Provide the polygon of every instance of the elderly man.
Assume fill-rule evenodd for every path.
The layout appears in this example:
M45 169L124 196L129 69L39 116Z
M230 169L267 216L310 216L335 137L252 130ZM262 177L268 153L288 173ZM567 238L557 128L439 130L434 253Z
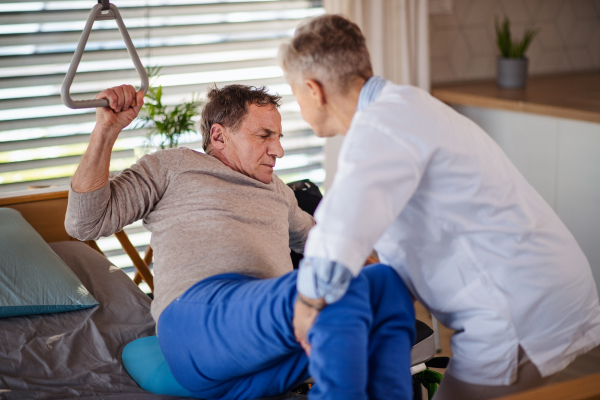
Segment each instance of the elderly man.
M312 217L299 209L293 192L273 172L276 160L284 154L281 144L281 118L278 109L280 98L267 93L265 89L232 85L210 91L202 113L203 154L184 148L160 151L144 157L112 179L108 180L111 149L120 131L136 117L143 103L143 95L127 85L108 89L96 97L109 99L109 107L97 109L97 123L90 140L90 144L72 181L66 220L67 232L82 240L109 235L140 218L152 233L151 243L155 253L155 298L152 304L152 314L157 323L158 340L171 371L178 382L195 396L210 399L245 399L281 394L306 379L309 371L317 383L310 395L312 399L405 399L410 397L410 348L414 339L414 313L409 295L401 280L388 266L372 266L351 282L348 292L336 305L322 312L311 332L312 353L309 359L295 339L292 328L296 274L292 270L289 248L301 253L309 230L314 224Z
M453 358L435 399L488 399L546 384L577 357L600 345L600 306L589 263L569 231L542 197L532 188L489 136L471 121L416 87L396 85L373 75L365 40L357 25L338 15L323 15L298 28L291 42L282 46L279 54L286 76L301 107L302 114L318 136L345 135L335 180L315 214L317 224L310 234L298 275L299 301L296 306L295 325L301 339L317 312L303 303L317 305L332 304L343 295L352 276L360 273L362 259L375 247L382 261L395 269L413 293L441 322L456 331L452 339Z

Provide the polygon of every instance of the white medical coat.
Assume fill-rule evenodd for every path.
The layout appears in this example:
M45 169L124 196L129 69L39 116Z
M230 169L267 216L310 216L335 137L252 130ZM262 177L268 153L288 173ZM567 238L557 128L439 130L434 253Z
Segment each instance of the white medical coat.
M316 213L317 224L309 234L304 255L340 262L357 275L366 257L374 246L382 262L395 268L410 290L443 324L456 331L451 340L453 355L449 370L457 378L473 384L506 385L514 383L517 373L519 344L544 377L561 370L577 356L600 344L600 309L597 292L588 262L572 235L550 207L520 174L493 140L476 124L420 89L387 83L374 103L355 115L340 152L337 175Z

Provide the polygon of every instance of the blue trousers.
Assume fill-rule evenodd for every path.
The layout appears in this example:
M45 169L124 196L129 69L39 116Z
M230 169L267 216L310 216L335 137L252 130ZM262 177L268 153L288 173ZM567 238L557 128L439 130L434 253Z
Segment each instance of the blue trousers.
M353 279L345 296L337 302L326 307L318 316L307 337L312 347L310 360L294 338L292 322L293 308L297 293L295 271L277 278L262 280L239 274L225 274L212 277L199 282L170 304L161 315L158 326L158 338L166 360L176 380L197 397L208 399L251 399L282 394L312 376L316 383L308 396L312 400L412 399L412 382L410 374L410 350L415 338L415 319L412 301L401 279L390 267L379 264L364 268L357 278Z

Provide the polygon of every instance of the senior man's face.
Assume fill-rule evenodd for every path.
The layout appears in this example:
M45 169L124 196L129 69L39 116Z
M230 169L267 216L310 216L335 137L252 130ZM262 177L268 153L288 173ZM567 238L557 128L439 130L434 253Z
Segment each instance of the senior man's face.
M231 168L266 184L270 183L277 158L283 157L284 153L280 140L282 136L281 116L278 110L272 105L260 106L253 104L248 107L248 112L244 118L237 132L230 132L228 135L226 156L228 164Z

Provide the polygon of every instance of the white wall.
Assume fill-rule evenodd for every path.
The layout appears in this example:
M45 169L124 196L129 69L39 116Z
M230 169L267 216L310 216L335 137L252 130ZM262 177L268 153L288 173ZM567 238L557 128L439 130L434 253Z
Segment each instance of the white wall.
M573 234L589 260L596 283L600 294L600 124L515 112L463 106L456 106L455 109L480 125L500 146L524 176L552 207Z
M333 137L327 138L324 148L325 158L325 164L326 178L324 183L324 187L325 191L330 187L333 181L335 174L337 170L337 164L338 156L343 140L344 136L337 135Z

